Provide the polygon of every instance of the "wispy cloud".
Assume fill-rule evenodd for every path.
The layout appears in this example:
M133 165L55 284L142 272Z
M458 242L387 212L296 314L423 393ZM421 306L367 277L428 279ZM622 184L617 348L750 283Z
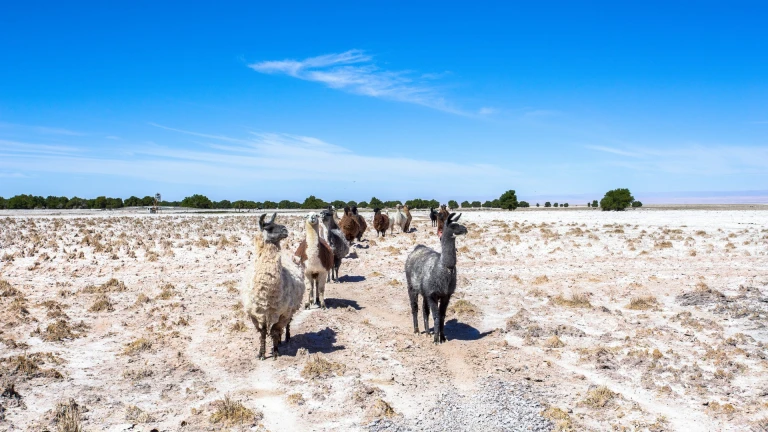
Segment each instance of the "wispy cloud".
M322 83L328 87L361 95L416 104L459 115L471 115L447 103L432 84L428 82L439 78L445 74L417 74L411 71L392 71L381 69L373 61L373 57L361 50L350 50L345 52L312 57L301 60L292 60L266 61L250 64L250 68L258 72L268 74L281 74L308 81Z
M27 176L21 173L15 172L0 172L0 178L26 178Z
M702 176L750 174L768 174L768 147L728 145L688 145L672 147L656 148L637 146L622 148L589 145L585 148L598 151L631 158L609 161L613 165L643 171Z
M279 195L280 190L289 195L291 190L315 193L322 190L341 191L345 188L355 188L366 193L428 193L432 196L438 195L442 184L434 180L448 176L462 180L451 185L450 195L469 195L483 191L494 193L518 174L494 165L447 161L432 161L396 156L372 156L359 154L347 148L329 143L314 137L280 133L250 133L237 137L179 129L153 123L158 128L173 132L176 137L174 146L144 144L103 149L98 153L85 149L79 152L62 149L40 147L34 152L27 151L21 142L6 145L0 140L0 171L86 174L118 176L178 184L228 188L257 188L260 194L275 190L270 196ZM206 142L184 141L184 136L204 138Z
M491 115L497 113L498 111L497 109L489 107L482 107L478 112L479 115L484 116Z
M81 136L86 136L86 133L63 128L44 126L29 125L10 123L6 123L0 122L0 127L4 128L15 129L45 135Z
M593 150L614 154L631 157L642 157L640 154L619 149L603 146L591 145L587 145L586 148Z

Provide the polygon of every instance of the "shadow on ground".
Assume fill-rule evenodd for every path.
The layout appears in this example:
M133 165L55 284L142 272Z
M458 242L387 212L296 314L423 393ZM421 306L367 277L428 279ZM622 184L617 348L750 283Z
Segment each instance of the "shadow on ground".
M300 348L305 348L310 353L322 353L326 354L345 349L344 345L334 345L336 342L336 332L327 327L325 329L315 332L311 332L293 335L289 343L282 343L279 347L280 355L286 355L295 356L297 352Z
M445 322L445 327L444 331L445 335L448 340L459 340L468 341L479 340L492 333L492 331L481 332L477 329L465 323L458 322L456 318Z

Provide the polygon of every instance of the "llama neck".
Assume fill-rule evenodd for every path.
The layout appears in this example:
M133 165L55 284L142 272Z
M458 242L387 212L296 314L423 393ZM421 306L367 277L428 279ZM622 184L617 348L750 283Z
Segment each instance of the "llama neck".
M330 244L330 234L332 221L328 223L323 222L322 227L323 228L320 232L322 237L326 242Z
M441 243L442 249L440 258L442 266L450 269L455 268L457 260L456 253L455 238L447 234L442 235Z
M255 271L255 276L258 280L259 275L265 274L272 275L279 275L282 267L280 256L280 245L275 243L265 242L261 235L257 235L254 240L256 252L253 259L256 264Z
M305 223L306 237L307 245L316 245L318 242L318 234L317 227L307 222Z

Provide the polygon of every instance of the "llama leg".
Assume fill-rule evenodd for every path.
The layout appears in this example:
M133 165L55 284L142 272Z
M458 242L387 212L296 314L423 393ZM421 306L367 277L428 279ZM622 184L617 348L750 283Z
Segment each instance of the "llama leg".
M438 301L430 296L427 300L430 310L433 316L434 334L433 342L436 344L440 343L439 333L440 327L440 318L439 312Z
M334 257L334 264L331 271L333 273L334 277L331 278L335 281L333 282L339 282L339 277L338 270L340 267L342 259L339 257Z
M307 294L307 301L305 305L305 309L310 309L312 303L313 297L313 295L312 290L313 292L312 277L310 276L306 278L305 279L305 287Z
M289 319L286 325L285 330L286 328L286 334L285 341L287 344L290 340L290 327L291 319Z
M275 360L279 356L278 345L281 339L282 329L280 328L278 322L272 325L270 332L272 340L272 356Z
M320 305L320 284L322 280L323 286L323 288L325 283L324 280L326 278L322 278L320 274L319 273L314 283L314 300L316 305Z
M445 317L449 301L449 297L445 297L440 300L439 309L440 316L439 323L440 321L439 335L439 339L441 343L446 341L446 338L444 334L444 327Z
M321 307L319 308L326 309L325 297L324 293L325 289L325 282L322 280L325 278L318 278L318 283L317 290L319 295L320 301L319 299L320 306Z
M430 331L430 326L429 319L430 311L426 296L422 296L422 311L425 330L425 334L428 336L431 332Z
M266 326L261 326L258 321L255 317L251 316L252 323L253 323L256 329L259 333L260 342L260 346L258 356L259 360L265 360L265 348L266 330Z
M420 333L419 332L418 321L417 317L418 313L418 292L412 289L409 283L408 290L409 297L411 308L413 320L414 332L416 334Z

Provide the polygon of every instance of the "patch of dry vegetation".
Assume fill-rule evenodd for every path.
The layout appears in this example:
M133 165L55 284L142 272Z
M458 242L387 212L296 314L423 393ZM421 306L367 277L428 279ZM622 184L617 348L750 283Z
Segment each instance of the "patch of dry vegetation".
M225 426L242 425L253 425L263 417L263 415L245 407L242 402L231 399L227 394L223 399L212 402L212 406L214 407L214 411L209 418L210 422L216 424L220 424Z
M625 306L626 309L637 310L646 310L654 308L659 304L655 296L644 296L642 297L633 297L630 301L630 303Z
M335 375L340 376L344 374L346 367L344 364L330 361L317 354L308 358L301 372L302 377L308 380L331 377Z
M552 299L553 304L561 306L569 307L582 308L589 308L592 306L587 295L583 293L573 293L570 299L564 297L560 294Z
M541 412L540 415L552 421L554 425L554 431L559 432L565 432L573 430L573 426L571 418L567 412L557 407L549 407Z
M70 325L69 322L63 319L60 319L55 322L47 326L45 330L42 330L38 327L35 331L31 332L33 336L38 336L46 342L55 342L75 339L84 336L89 327L83 322L74 325Z
M174 285L170 283L166 283L161 287L161 291L156 298L156 299L163 300L167 300L175 296L176 294L175 287Z
M127 290L125 283L114 278L113 278L103 284L99 285L95 285L91 284L82 289L82 293L93 294L103 294L107 293L122 292Z
M154 418L149 414L138 407L134 405L130 405L126 408L125 419L131 422L140 424L153 422Z
M606 386L600 386L588 391L586 398L580 404L593 408L603 408L607 406L612 400L618 396L618 394L613 392Z
M553 335L548 339L544 342L544 346L548 348L554 348L552 349L561 348L565 346L565 345L562 341L557 335Z
M131 355L146 351L152 348L153 343L148 339L143 337L126 344L123 353L127 355Z
M54 422L58 432L83 432L82 420L81 419L81 413L85 409L77 404L73 398L65 402L59 402L54 409Z
M91 312L100 312L105 311L110 312L114 311L114 307L108 296L102 293L95 301L88 310Z
M480 312L479 308L468 300L460 299L450 304L448 308L449 313L461 316L474 316L479 314Z
M397 414L392 407L387 402L380 398L377 398L369 408L366 412L366 417L369 419L374 419L389 418L393 417Z

